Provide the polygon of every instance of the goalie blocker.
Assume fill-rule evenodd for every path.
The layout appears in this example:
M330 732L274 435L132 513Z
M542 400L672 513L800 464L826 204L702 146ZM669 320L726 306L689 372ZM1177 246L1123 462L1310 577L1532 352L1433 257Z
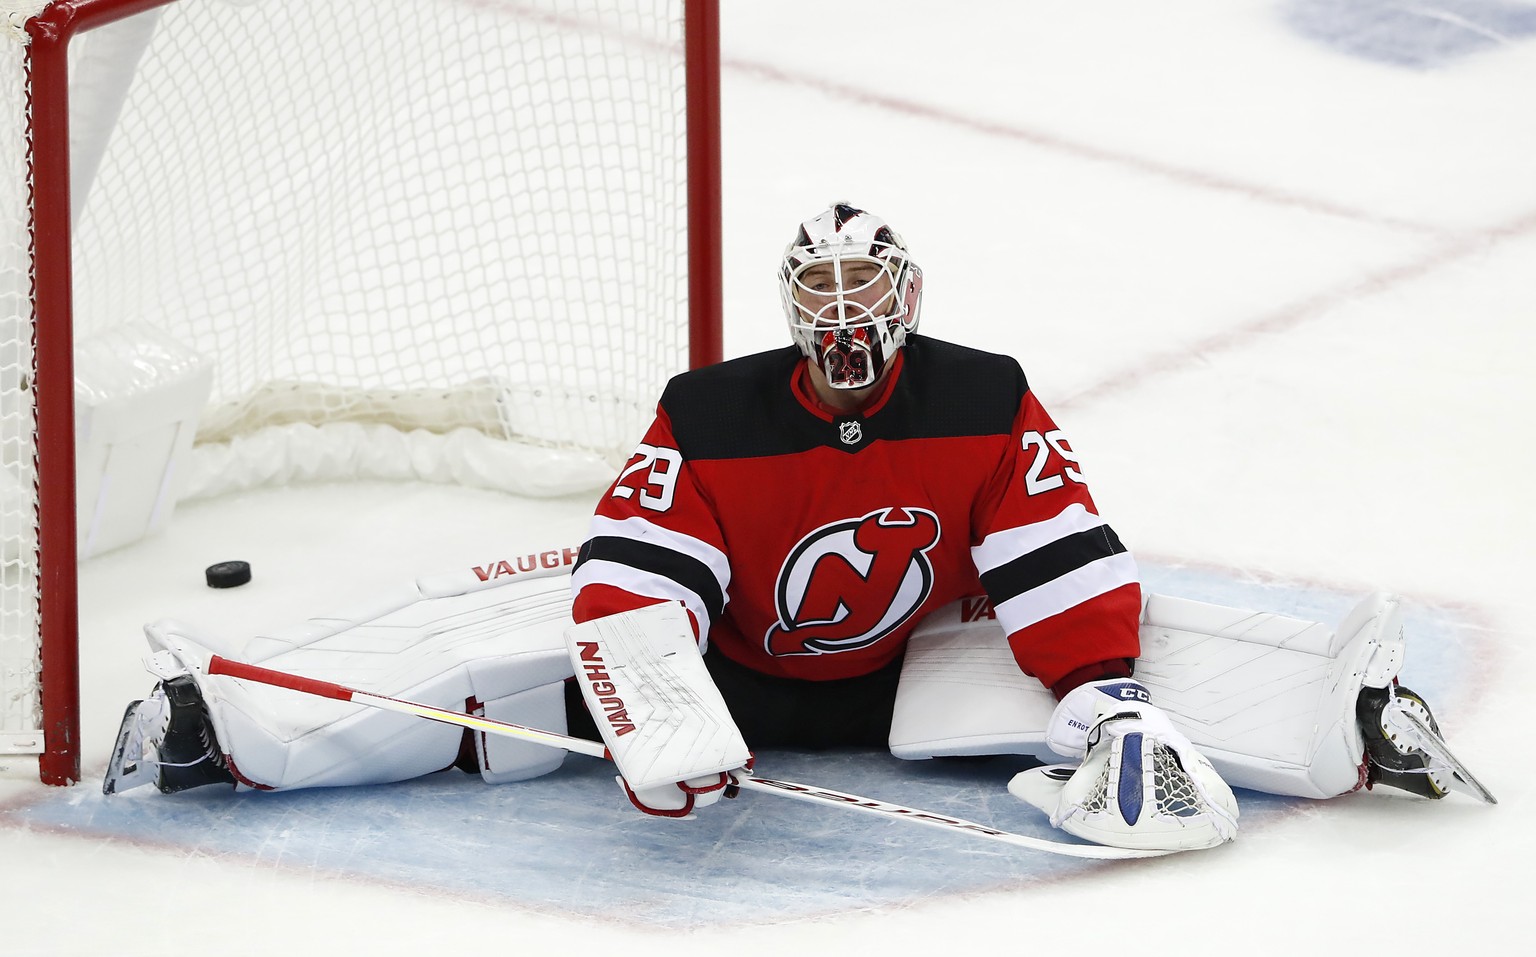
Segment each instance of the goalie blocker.
M660 816L681 817L718 800L732 782L732 773L750 766L751 755L704 663L686 611L679 602L665 602L575 625L565 632L581 695L620 774L618 782L637 809Z

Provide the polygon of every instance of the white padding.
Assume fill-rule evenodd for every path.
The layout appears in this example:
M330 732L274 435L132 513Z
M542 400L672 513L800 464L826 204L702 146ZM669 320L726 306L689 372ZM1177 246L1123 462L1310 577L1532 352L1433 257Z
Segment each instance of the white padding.
M481 774L485 782L495 784L510 783L540 776L560 768L567 751L502 735L493 735L482 732L474 735ZM482 712L486 718L563 734L567 729L564 699L564 680L522 691L484 704Z
M76 343L75 407L77 439L77 526L81 559L136 541L166 525L181 494L200 412L207 403L213 377L213 366L194 351L152 327L125 324Z
M1157 595L1146 598L1140 631L1142 647L1135 674L1178 727L1234 786L1298 796L1330 797L1356 788L1363 747L1354 716L1355 699L1364 683L1389 681L1404 659L1400 601L1394 596L1376 593L1361 603L1336 631L1320 623ZM1019 753L1052 760L1043 737L1054 702L1048 692L1016 667L1001 628L957 620L965 615L953 606L933 626L920 628L909 643L892 726L891 749L900 758L918 758L960 754Z
M889 737L890 751L899 758L916 759L947 756L1019 753L1054 761L1044 735L1056 703L1053 695L1036 680L1023 674L999 625L982 599L963 599L936 610L921 623L908 640Z
M323 481L400 480L436 482L505 491L516 495L545 498L601 487L612 481L615 468L593 453L543 447L493 437L470 427L447 431L402 430L383 423L331 422L314 425L302 421L262 428L221 441L202 441L192 449L184 499L208 498L265 486Z
M565 634L583 698L615 762L630 787L636 792L745 766L750 756L748 748L703 662L687 613L679 602L664 602L572 626Z
M554 715L553 695L572 672L562 633L570 622L569 578L506 579L503 584L429 599L410 586L385 595L352 615L323 617L236 643L211 639L176 621L160 621L145 628L152 647L167 649L196 670L215 652L291 673L340 683L356 689L456 710L481 707L520 709L531 706L540 715ZM220 676L197 675L219 740L241 775L263 788L281 789L378 783L402 780L450 767L458 757L463 730L446 724ZM530 776L523 759L493 752L491 775ZM557 766L559 751L538 760ZM522 699L522 692L553 687Z
M1402 638L1400 599L1376 593L1357 605L1337 631L1318 623L1152 595L1143 612L1142 651L1136 674L1189 737L1231 784L1258 790L1312 797L1330 797L1356 788L1364 749L1355 715L1355 703L1371 664L1394 659L1400 667Z

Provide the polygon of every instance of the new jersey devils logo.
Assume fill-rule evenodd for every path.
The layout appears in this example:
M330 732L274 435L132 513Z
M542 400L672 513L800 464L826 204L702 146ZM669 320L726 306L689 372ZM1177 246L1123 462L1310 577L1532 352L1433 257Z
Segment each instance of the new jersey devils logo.
M941 529L937 515L924 509L896 507L878 510L859 518L837 522L819 528L798 542L783 564L776 585L775 601L780 620L765 634L765 647L770 655L781 656L843 652L866 647L882 639L911 617L932 592L933 569L925 553L939 540Z

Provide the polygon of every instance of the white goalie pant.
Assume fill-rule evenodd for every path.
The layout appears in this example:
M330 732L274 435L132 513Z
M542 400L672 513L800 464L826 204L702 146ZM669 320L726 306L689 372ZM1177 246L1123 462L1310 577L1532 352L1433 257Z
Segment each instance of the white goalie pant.
M564 682L574 673L562 634L572 621L569 577L480 579L468 568L463 573L426 577L352 614L320 618L237 642L221 642L166 619L145 627L152 648L170 652L194 672L220 744L243 782L273 790L399 782L450 767L458 760L465 731L457 726L203 672L201 666L214 654L378 694L565 733ZM566 751L499 736L474 734L479 768L486 782L501 783L543 775L561 766Z
M1326 798L1357 789L1365 747L1354 712L1361 687L1385 687L1401 668L1404 646L1399 598L1382 593L1368 597L1335 628L1320 623L1151 594L1143 602L1135 677L1148 688L1154 701L1232 786L1285 795ZM916 759L958 755L1027 754L1051 764L1061 759L1045 746L1045 730L1056 702L1049 690L1020 671L1001 628L990 618L974 622L976 599L954 603L930 616L911 636L901 676L890 735L891 752L899 758Z

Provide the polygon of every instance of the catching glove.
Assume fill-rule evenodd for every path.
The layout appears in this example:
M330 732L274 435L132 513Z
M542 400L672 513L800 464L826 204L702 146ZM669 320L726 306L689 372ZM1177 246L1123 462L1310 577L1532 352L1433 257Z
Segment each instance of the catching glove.
M1023 771L1009 783L1010 792L1048 813L1053 826L1097 843L1130 848L1180 850L1212 847L1236 837L1238 806L1231 790L1209 762L1152 702L1146 688L1132 679L1112 679L1084 684L1059 701L1047 730L1046 743L1058 753L1083 759L1080 766L1057 765Z

